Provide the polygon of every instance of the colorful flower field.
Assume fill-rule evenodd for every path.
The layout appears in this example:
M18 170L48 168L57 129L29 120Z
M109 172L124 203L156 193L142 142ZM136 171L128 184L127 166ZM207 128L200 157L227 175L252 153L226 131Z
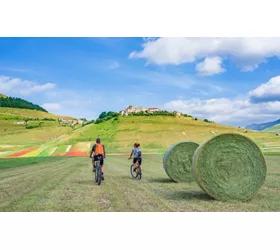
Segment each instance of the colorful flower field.
M0 157L1 158L6 158L27 157L36 157L57 156L88 156L89 154L91 143L85 142L81 142L74 145L60 145L56 147L43 145L39 146L30 147L23 149L15 151L7 151L1 152Z
M73 147L71 149L68 153L65 154L65 156L88 156L89 154L91 144L90 143L86 143L82 142L83 143L78 143Z

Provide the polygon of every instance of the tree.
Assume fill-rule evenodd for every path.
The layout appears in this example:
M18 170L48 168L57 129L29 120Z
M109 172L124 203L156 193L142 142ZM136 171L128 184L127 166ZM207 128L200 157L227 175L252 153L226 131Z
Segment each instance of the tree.
M99 118L102 119L106 117L107 113L105 111L103 112L99 115Z
M0 97L0 107L20 108L26 109L37 110L45 112L47 112L48 111L38 105L32 103L20 98L6 97L7 98Z

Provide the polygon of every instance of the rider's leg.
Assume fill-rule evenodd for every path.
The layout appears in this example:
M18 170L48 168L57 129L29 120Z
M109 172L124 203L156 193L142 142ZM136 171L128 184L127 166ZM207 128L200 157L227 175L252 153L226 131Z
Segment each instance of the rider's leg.
M139 169L140 167L139 171L142 170L142 158L139 158Z
M94 156L92 159L92 167L94 173L95 171L95 165Z
M137 163L137 158L133 158L133 171L135 172L136 170L136 174L138 172Z

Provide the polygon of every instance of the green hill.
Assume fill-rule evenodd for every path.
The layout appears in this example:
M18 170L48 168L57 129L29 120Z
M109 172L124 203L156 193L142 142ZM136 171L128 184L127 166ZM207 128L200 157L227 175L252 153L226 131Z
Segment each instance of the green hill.
M0 107L6 107L15 108L26 109L37 110L45 112L47 112L47 110L46 110L40 106L32 103L20 98L9 97L2 95L0 97Z
M40 106L19 98L8 97L0 93L0 153L8 152L31 146L41 145L52 141L63 135L70 133L80 125L72 127L68 124L59 123L59 118L70 120L77 120L76 118L64 116L59 116L49 113Z
M251 138L255 141L262 147L264 142L275 142L280 144L279 138L274 134L267 132L262 132L244 131L244 129L206 122L201 120L195 120L189 117L150 116L128 116L126 117L120 117L98 124L91 124L75 131L69 135L61 138L56 141L56 145L71 145L80 142L91 143L95 141L96 137L101 137L102 141L106 144L109 152L129 152L134 143L135 142L139 142L143 151L150 152L163 152L169 147L178 141L189 140L200 143L218 134L231 132L243 134Z
M264 130L264 131L269 132L273 132L280 133L280 124L279 124L272 126Z
M60 118L67 119L77 119L72 117L66 116L60 116L45 112L36 110L26 109L20 108L16 108L0 107L0 115L5 116L7 116L7 118L16 119L18 118L15 117L19 117L18 119L31 118L36 118L40 119L47 118L56 119Z
M66 124L61 124L58 122L58 118L68 119L72 120L76 120L76 118L64 116L59 116L51 114L46 112L34 110L13 108L4 108L0 107L0 136L1 140L0 144L0 152L3 145L35 145L53 140L65 134L73 132L73 128ZM24 121L28 121L28 124L16 124L24 122Z
M97 137L101 137L102 141L106 146L107 153L129 153L134 143L139 142L144 153L164 153L170 146L179 141L183 141L188 140L200 143L218 134L231 132L245 135L251 138L261 147L264 152L278 152L280 149L280 136L274 135L276 133L245 130L240 128L222 125L189 117L159 116L119 116L97 124L89 124L85 126L78 125L73 128L66 124L59 123L56 116L45 112L30 110L0 108L0 131L1 141L0 149L1 155L10 155L23 149L31 149L24 156L70 155L88 155L91 146ZM37 117L39 120L30 120L28 126L15 124L14 123L16 115L21 115L21 119L24 117ZM49 120L46 117L55 119Z

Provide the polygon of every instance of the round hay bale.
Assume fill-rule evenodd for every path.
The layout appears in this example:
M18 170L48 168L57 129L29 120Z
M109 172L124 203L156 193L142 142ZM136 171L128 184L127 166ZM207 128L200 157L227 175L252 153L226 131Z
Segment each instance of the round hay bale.
M234 200L239 201L246 201L252 198L258 191L261 186L265 181L267 169L265 159L260 149L251 139L239 134L232 134L222 134L210 139L205 143L199 146L194 154L193 161L193 168L194 178L199 186L210 196L217 200L226 201Z
M164 155L163 161L163 165L166 173L170 178L172 180L175 182L190 182L194 181L192 173L192 163L193 155L198 146L200 145L194 142L187 141L183 141L176 144L172 146L168 149Z

